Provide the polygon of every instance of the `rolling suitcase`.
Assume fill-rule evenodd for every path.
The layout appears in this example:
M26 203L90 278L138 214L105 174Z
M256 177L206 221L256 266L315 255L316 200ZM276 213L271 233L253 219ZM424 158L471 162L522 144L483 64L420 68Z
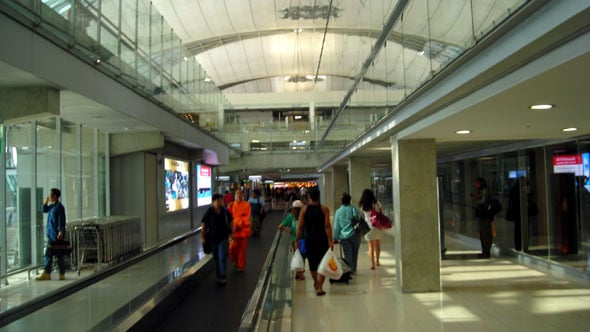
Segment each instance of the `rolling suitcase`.
M352 272L348 262L344 259L344 258L342 246L341 244L339 245L340 249L340 255L339 259L341 263L343 270L343 272L342 276L338 279L329 279L329 280L331 284L336 283L343 283L348 284L350 280L351 278L352 280Z

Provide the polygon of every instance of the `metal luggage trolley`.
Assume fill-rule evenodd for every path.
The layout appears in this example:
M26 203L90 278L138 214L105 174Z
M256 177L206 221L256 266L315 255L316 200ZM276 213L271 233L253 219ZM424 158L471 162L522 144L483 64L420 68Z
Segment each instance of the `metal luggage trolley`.
M101 235L97 223L91 222L75 226L76 240L76 247L77 271L79 276L82 267L87 259L90 257L96 258L96 264L95 271L99 271L102 260L102 251L103 251ZM91 256L90 254L95 254L95 256Z

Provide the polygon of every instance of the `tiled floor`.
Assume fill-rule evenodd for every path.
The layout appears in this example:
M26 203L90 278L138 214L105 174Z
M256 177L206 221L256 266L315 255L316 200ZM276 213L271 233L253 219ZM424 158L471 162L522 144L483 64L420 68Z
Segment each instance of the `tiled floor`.
M361 246L359 262L359 273L348 285L342 284L326 285L327 295L323 297L316 296L310 274L306 274L306 281L293 281L293 303L292 330L297 332L320 331L466 331L532 331L536 332L551 331L590 331L590 285L558 278L521 265L512 260L495 258L489 260L467 259L454 259L442 261L441 275L443 284L443 293L402 294L396 290L395 263L393 256L393 240L387 237L382 245L382 266L375 270L370 270L366 242ZM469 250L450 238L447 242L448 255L478 253Z

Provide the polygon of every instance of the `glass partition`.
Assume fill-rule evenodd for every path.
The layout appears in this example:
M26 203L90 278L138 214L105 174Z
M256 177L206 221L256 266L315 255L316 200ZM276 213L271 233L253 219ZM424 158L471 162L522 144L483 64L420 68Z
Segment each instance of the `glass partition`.
M590 205L590 159L589 144L586 137L578 140L565 143L489 155L438 164L438 174L441 179L440 202L442 206L441 218L446 232L459 234L477 239L479 235L474 215L474 204L469 196L475 189L473 185L474 179L481 176L487 181L492 194L498 198L504 208L495 218L497 233L493 242L499 248L513 250L556 262L588 273L590 255L588 213Z

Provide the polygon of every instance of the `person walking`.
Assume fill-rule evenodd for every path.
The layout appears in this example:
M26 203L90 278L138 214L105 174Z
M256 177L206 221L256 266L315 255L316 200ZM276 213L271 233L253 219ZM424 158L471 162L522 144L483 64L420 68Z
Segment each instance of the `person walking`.
M236 190L235 201L231 203L228 209L232 217L232 240L229 247L230 257L231 260L234 264L237 272L243 272L246 264L246 254L248 242L248 239L251 235L251 226L250 222L251 214L251 208L249 203L244 200L244 192L241 190Z
M296 243L296 239L298 223L301 211L304 205L300 200L297 200L292 203L291 213L288 213L279 226L279 231L284 231L286 230L291 233L291 237L293 250L298 250ZM295 280L305 280L304 271L296 271ZM301 252L302 256L305 258L304 252ZM303 240L304 242L304 236L302 236Z
M490 252L493 238L492 227L492 223L494 220L494 215L488 211L488 207L490 206L492 197L486 182L482 177L475 178L474 184L477 192L470 194L476 205L475 210L475 217L478 219L479 225L480 240L482 249L482 253L477 256L480 258L490 258L491 256Z
M353 228L352 221L354 217L359 216L359 212L355 208L350 205L351 201L351 196L347 193L343 193L341 200L341 207L335 212L334 223L333 238L335 242L340 241L344 254L344 258L350 266L352 274L356 274L357 270L358 254L361 241L361 234Z
M210 245L212 249L212 254L216 269L217 284L221 285L226 284L226 267L228 251L228 238L232 231L231 226L232 217L228 210L223 205L223 196L220 194L214 194L212 198L212 205L207 211L202 219L202 227L201 234L203 247Z
M305 241L306 253L311 274L314 281L314 286L318 296L326 295L322 287L326 277L317 272L320 263L328 249L333 249L332 228L330 222L330 212L328 208L320 204L320 193L316 186L308 190L308 205L304 206L301 212L297 230L296 245L299 250L299 241L305 232Z
M53 266L53 256L55 255L57 259L59 271L59 280L65 280L65 267L64 256L60 254L56 254L50 249L55 242L65 239L66 227L66 221L65 208L59 200L61 196L61 191L56 188L52 188L49 195L45 200L41 208L41 212L49 214L47 216L46 235L48 240L44 259L44 271L36 280L40 281L47 280L51 280L51 274Z
M364 219L370 227L370 231L364 235L369 244L369 255L371 262L371 268L372 270L380 266L380 243L383 236L383 231L372 226L370 220L372 210L382 212L381 204L378 202L373 192L369 189L365 189L362 194L359 205L363 213Z
M265 203L264 199L260 198L261 194L259 189L254 189L252 192L252 197L248 201L250 205L251 209L251 217L252 237L256 238L260 236L261 229L262 223L261 216L263 212Z

